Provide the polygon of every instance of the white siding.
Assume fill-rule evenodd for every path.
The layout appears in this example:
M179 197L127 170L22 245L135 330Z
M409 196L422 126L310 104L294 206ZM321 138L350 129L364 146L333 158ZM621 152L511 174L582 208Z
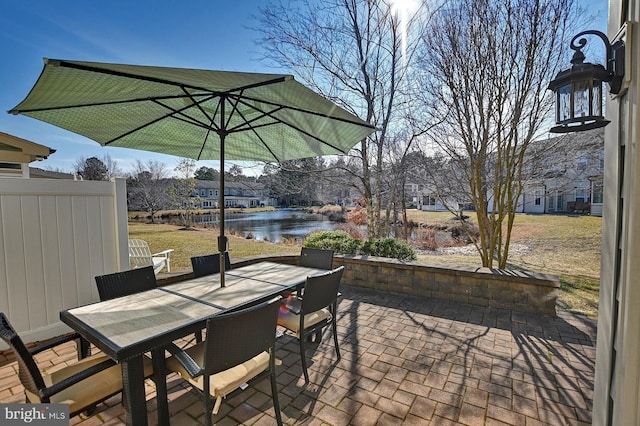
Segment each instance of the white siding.
M107 182L36 179L0 179L0 310L8 316L12 324L27 342L51 337L69 331L58 319L61 310L97 301L98 297L93 276L129 268L127 246L126 188L124 179Z
M638 57L640 42L640 1L611 0L609 4L609 38L618 33L621 21L631 21L634 26L619 34L626 36L626 69L625 79L628 83L628 91L614 98L608 97L606 105L606 117L612 121L605 129L605 160L601 271L599 297L595 375L592 425L638 425L640 420L640 302L640 288L638 284L640 273L640 264L637 260L640 256L640 220L640 152L637 147L640 136L640 64Z

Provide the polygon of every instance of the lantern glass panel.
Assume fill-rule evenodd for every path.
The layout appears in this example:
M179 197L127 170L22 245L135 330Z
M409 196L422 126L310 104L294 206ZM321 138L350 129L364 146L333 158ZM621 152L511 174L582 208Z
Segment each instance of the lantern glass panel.
M592 94L593 92L592 105L592 116L602 117L602 82L598 80L593 80L593 87Z
M590 116L591 96L590 98L591 79L586 81L578 81L573 83L574 95L574 118L585 117Z
M557 122L561 123L571 119L571 85L567 84L559 88L557 92L558 96L557 103L558 107L557 114Z

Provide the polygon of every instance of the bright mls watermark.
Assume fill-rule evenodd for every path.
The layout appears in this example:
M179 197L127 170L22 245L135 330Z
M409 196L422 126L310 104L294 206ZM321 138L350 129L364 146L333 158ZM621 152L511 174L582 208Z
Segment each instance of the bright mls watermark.
M0 425L4 426L23 425L27 424L31 425L52 426L69 426L69 405L65 404L52 404L0 404Z

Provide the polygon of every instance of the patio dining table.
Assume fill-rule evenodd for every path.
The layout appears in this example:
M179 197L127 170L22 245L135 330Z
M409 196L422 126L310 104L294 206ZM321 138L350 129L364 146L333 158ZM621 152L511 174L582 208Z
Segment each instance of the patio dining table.
M225 287L220 287L220 274L214 274L193 279L131 295L61 311L60 316L61 320L122 366L123 388L123 403L125 410L126 425L147 425L147 415L144 382L143 355L151 351L154 368L154 379L157 388L158 424L169 425L169 415L164 364L164 347L175 340L205 328L207 318L255 304L302 285L308 276L327 271L312 268L268 262L259 262L225 272Z

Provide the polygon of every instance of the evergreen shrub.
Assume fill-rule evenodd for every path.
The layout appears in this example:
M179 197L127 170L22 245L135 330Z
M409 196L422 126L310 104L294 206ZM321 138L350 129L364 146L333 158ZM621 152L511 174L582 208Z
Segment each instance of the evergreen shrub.
M414 249L406 241L389 238L382 238L378 239L372 239L368 240L362 244L361 249L362 254L381 257L394 258L400 260L416 260L417 256Z
M361 243L346 232L338 230L336 231L321 231L313 233L306 239L304 246L312 248L332 249L335 253L342 254L357 254Z
M337 230L335 231L321 231L313 233L306 239L304 246L314 248L332 249L335 253L349 255L361 254L380 257L394 258L401 260L417 260L415 249L405 241L389 238L373 239L362 242L354 238L345 231Z

